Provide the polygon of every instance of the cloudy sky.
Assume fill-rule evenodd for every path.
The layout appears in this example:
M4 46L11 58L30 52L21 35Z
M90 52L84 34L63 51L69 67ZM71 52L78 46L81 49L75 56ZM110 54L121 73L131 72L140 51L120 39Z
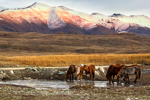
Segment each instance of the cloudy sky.
M33 4L33 3L37 2L46 4L50 6L64 6L74 10L84 12L90 14L94 12L96 13L100 13L106 15L112 15L114 13L120 13L126 15L145 15L149 17L150 17L150 0L0 0L0 7L11 8L19 8L26 7Z

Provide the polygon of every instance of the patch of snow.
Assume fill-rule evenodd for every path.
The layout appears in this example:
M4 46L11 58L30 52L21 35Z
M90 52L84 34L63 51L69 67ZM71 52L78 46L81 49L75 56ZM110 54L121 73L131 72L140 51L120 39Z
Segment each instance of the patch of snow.
M0 18L0 20L5 20L2 18Z
M35 2L34 4L26 8L32 8L38 10L46 10L51 8L51 7L45 4Z
M54 29L58 29L58 28L66 26L66 23L62 20L60 18L57 14L57 11L56 13L55 8L52 8L50 14L49 13L49 18L47 23L50 30Z

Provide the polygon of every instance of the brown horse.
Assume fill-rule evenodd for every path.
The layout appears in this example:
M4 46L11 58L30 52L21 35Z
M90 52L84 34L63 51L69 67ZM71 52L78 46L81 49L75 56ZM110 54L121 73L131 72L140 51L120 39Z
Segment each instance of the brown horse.
M115 75L117 76L117 83L119 83L119 76L121 72L124 67L133 67L137 66L138 67L141 69L141 66L136 65L124 66L126 65L117 64L113 65L110 65L107 71L106 76L106 77L109 82L110 85L111 81L112 81L113 84ZM139 75L139 78L137 80L141 77ZM113 80L112 78L113 75Z
M109 82L110 85L111 81L112 80L112 82L114 82L114 78L116 74L117 75L120 70L123 66L124 65L118 64L113 64L115 65L110 65L107 71L106 76L106 77ZM117 83L119 83L119 76L117 76ZM112 79L112 75L113 77L113 81Z
M95 80L95 67L96 66L92 65L87 66L89 65L84 65L83 68L84 72L85 70L86 76L86 81L87 79L87 74L90 74L90 78L92 81L92 77L93 75L93 80Z
M75 65L70 65L70 66L67 72L66 77L66 82L69 78L70 75L70 81L73 80L73 75L76 71L76 69Z
M80 75L80 79L82 82L83 70L83 66L78 66L76 70L77 76L77 81L79 78Z

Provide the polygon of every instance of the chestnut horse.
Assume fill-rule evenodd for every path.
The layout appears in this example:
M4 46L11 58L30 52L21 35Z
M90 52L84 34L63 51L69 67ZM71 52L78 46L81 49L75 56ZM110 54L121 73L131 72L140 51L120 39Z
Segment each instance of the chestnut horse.
M66 77L66 82L69 78L70 75L70 81L73 80L73 75L76 71L76 69L75 65L70 65L70 66L67 72Z
M114 79L115 75L118 75L118 73L123 66L124 65L118 64L113 64L115 65L110 65L107 71L106 76L106 77L109 82L110 85L111 81L112 80L112 82L114 82ZM117 76L117 83L119 83L119 76ZM112 75L113 77L113 81L112 79Z
M90 78L92 81L92 77L93 75L93 80L95 80L95 66L93 65L84 65L83 68L84 72L85 70L86 76L86 81L87 79L87 74L90 74Z
M82 82L83 70L83 66L78 66L76 70L77 76L77 81L79 78L80 75L80 79Z

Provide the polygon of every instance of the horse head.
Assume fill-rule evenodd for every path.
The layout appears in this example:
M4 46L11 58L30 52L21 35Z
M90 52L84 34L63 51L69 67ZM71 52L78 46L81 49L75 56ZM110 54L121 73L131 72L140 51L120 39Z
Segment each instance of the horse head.
M88 65L84 65L83 68L84 71L89 71L89 66Z

